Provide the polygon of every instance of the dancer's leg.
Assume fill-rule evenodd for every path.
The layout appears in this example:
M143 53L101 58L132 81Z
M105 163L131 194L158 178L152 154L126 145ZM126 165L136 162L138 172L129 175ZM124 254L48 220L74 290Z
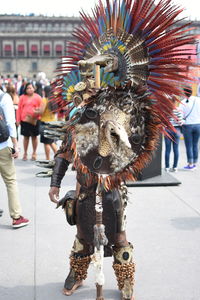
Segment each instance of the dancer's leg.
M122 232L117 235L115 246L113 248L114 261L113 266L117 280L119 289L122 293L122 299L125 300L133 300L134 274L135 270L135 266L133 262L133 246L127 241L125 232Z

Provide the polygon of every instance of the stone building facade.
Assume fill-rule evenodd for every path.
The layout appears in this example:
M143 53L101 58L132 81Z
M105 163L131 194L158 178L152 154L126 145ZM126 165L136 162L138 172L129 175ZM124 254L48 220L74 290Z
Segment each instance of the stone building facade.
M15 74L22 74L23 77L32 78L39 72L45 72L48 78L51 79L55 76L55 70L60 59L59 58L68 52L66 44L68 40L72 40L72 32L74 28L80 26L81 22L79 18L71 17L52 17L29 15L31 16L13 15L0 15L0 75L7 77L8 74L11 78ZM191 32L200 35L200 21L194 21L192 26L196 28Z
M8 75L11 77L15 74L22 74L23 77L32 78L39 72L45 72L48 78L52 78L55 77L55 70L59 61L60 57L66 54L67 48L66 44L69 39L72 40L72 32L76 26L80 26L80 19L73 17L52 17L38 16L4 15L0 15L0 75L7 77Z

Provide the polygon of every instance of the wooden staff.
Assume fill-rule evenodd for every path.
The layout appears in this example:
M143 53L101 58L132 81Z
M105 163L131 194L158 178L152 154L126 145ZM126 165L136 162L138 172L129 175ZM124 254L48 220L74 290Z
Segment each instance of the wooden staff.
M94 252L93 259L92 259L95 270L95 278L97 297L96 295L96 300L104 300L103 293L103 287L105 280L103 270L104 247L106 244L107 246L108 241L105 234L105 227L102 223L102 215L103 211L102 202L102 187L100 183L98 183L97 191L95 208L96 214L96 223L94 226Z
M98 181L95 209L96 213L96 223L94 226L94 252L93 259L92 259L95 270L96 295L96 300L104 300L103 293L103 286L105 281L105 277L103 271L104 248L105 245L107 245L108 241L105 234L105 227L102 222L103 207L102 204L102 187L100 182L100 178L99 176ZM100 89L100 65L95 65L95 87L96 89Z
M95 87L96 89L100 89L100 65L95 65Z

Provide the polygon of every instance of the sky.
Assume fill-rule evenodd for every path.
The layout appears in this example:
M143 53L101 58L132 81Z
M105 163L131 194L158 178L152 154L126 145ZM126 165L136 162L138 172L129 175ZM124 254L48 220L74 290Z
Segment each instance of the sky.
M38 15L43 14L41 15L54 16L79 16L79 11L82 9L87 12L91 12L91 8L93 8L95 3L99 0L42 0L44 1L38 0L29 1L25 0L11 0L9 1L3 1L2 6L1 4L0 14L16 14L27 15L31 13ZM180 5L187 9L182 15L183 17L187 17L191 19L196 20L194 19L200 20L200 0L173 0L174 3ZM105 4L105 0L101 0L104 2Z

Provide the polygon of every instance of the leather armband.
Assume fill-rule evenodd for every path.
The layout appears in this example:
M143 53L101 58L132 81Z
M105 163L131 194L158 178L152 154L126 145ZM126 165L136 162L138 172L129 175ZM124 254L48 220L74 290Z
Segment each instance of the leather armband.
M50 186L59 187L60 189L61 182L67 170L70 163L70 162L65 159L61 157L56 157L55 160L55 165L53 169L53 172L51 178L51 182Z

